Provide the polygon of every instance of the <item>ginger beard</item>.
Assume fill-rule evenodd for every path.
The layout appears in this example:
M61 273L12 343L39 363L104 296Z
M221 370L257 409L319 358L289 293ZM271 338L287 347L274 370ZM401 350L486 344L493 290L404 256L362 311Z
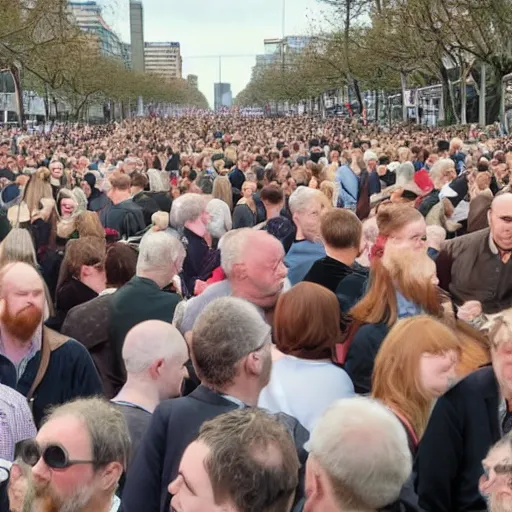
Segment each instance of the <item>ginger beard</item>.
M42 310L31 304L13 315L10 311L8 302L6 302L4 311L1 317L1 320L4 327L11 335L20 340L27 340L31 339L42 320L43 314Z

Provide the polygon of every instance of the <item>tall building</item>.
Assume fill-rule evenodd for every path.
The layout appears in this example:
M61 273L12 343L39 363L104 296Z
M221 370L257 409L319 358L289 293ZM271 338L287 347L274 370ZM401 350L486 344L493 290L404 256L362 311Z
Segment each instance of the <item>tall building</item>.
M197 75L189 74L187 77L187 81L189 85L193 88L198 89L198 77Z
M180 43L176 42L151 42L144 45L145 72L156 74L166 79L182 78L182 60L180 50Z
M231 88L231 84L227 83L214 83L214 109L218 110L225 107L231 107L233 104L232 93Z
M131 59L132 69L138 72L145 72L144 44L144 30L143 7L141 0L130 0L130 23L131 45Z
M96 1L86 1L84 2L68 2L68 8L80 29L88 34L97 41L100 51L104 56L121 60L127 65L129 64L129 54L127 53L126 46L107 24L102 17L102 8L98 5Z

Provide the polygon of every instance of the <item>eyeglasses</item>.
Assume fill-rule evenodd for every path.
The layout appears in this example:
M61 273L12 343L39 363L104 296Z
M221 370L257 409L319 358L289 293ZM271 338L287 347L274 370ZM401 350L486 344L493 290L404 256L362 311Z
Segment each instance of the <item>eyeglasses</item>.
M88 460L70 460L67 452L64 447L58 444L49 444L43 450L35 440L27 440L20 446L20 457L24 463L32 467L36 465L42 457L46 465L52 469L59 470L67 469L71 466L79 464L94 464L96 461Z

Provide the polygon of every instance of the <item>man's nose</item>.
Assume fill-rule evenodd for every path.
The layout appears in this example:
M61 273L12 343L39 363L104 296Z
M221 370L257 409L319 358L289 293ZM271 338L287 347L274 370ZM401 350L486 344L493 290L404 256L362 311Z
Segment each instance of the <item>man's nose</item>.
M36 483L43 484L48 483L51 479L51 471L44 461L42 456L36 464L32 469L32 475Z

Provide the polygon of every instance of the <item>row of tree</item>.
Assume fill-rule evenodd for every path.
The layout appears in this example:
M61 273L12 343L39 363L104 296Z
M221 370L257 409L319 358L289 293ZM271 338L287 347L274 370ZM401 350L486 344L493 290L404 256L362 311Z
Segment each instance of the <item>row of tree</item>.
M58 115L59 105L66 105L75 119L84 118L88 105L109 102L131 103L141 97L147 102L183 104L204 108L209 107L206 98L196 89L189 86L186 80L179 79L165 80L155 75L135 72L127 68L122 58L112 58L102 54L99 41L93 36L80 30L68 10L67 0L0 0L0 69L11 71L17 86L19 109L23 119L22 89L34 91L44 99L47 117L51 110Z
M328 8L328 15L322 21L322 26L329 26L328 30L319 31L305 50L299 53L286 52L275 62L266 66L255 66L250 84L235 98L239 105L259 105L274 101L294 102L319 95L328 89L348 86L355 95L361 111L363 107L362 90L384 91L394 95L399 90L442 83L443 89L446 121L450 123L466 123L467 84L471 82L480 97L480 123L494 121L504 109L502 78L512 72L512 0L317 0Z

